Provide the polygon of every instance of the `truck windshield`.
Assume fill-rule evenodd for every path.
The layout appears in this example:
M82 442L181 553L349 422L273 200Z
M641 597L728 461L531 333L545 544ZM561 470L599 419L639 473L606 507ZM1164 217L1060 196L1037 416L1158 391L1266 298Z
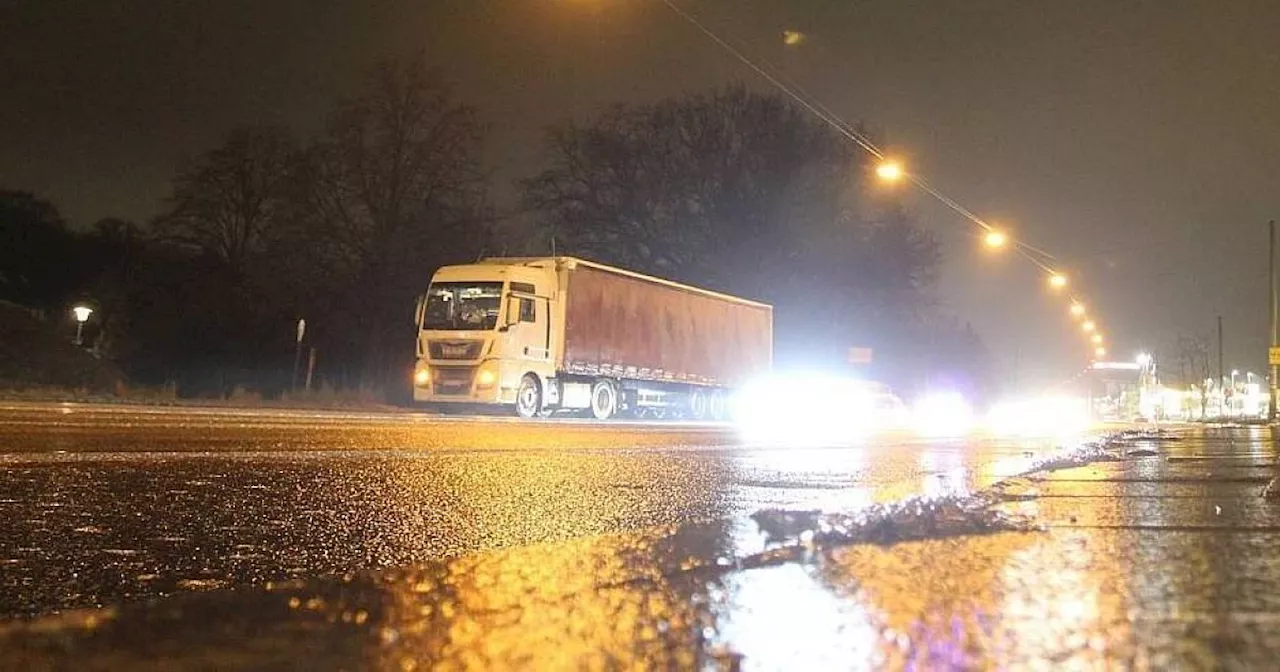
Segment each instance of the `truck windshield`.
M493 330L497 324L503 286L501 282L459 283L433 283L428 290L426 307L422 328L426 330Z

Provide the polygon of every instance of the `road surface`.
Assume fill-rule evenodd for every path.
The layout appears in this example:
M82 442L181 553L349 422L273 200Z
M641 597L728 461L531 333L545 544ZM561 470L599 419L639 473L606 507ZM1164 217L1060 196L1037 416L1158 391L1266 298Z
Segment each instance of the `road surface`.
M452 420L410 415L140 409L37 405L0 408L2 577L6 621L0 621L0 669L613 669L968 669L972 668L1271 669L1280 657L1280 512L1276 439L1268 428L1178 428L1174 434L1125 434L1072 448L1069 441L884 437L844 448L802 449L744 443L728 428Z
M241 410L11 403L0 412L0 616L27 616L182 592L425 562L493 549L693 523L731 521L745 530L738 543L759 544L750 515L764 509L846 511L920 494L965 493L1028 468L1033 458L1057 446L1048 441L927 441L902 435L844 448L805 449L745 445L730 427L693 425L510 421L503 418L461 419L414 414Z

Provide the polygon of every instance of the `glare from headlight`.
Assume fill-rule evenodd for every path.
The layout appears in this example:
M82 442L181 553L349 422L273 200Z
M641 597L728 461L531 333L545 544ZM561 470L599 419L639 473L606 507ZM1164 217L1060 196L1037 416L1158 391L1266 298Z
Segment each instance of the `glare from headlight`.
M1084 400L1063 396L1042 397L1009 400L993 406L988 416L988 426L993 433L1004 436L1032 436L1051 437L1064 436L1086 431L1090 423L1087 404Z
M913 408L912 421L915 431L923 436L937 438L962 436L968 434L974 426L973 410L961 394L950 392L927 394L917 401Z
M856 380L821 374L793 373L772 375L754 380L739 390L732 402L732 412L739 431L746 441L794 446L840 445L858 441L874 431L874 399L863 383Z

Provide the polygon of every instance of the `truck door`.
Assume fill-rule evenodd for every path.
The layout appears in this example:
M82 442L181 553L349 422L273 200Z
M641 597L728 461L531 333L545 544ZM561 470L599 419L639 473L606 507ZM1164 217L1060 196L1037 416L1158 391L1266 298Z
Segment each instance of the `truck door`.
M512 328L514 332L512 342L516 346L514 354L517 358L537 362L548 362L551 357L549 299L545 296L539 296L536 287L530 283L511 282L511 294L515 309L518 313L518 320Z

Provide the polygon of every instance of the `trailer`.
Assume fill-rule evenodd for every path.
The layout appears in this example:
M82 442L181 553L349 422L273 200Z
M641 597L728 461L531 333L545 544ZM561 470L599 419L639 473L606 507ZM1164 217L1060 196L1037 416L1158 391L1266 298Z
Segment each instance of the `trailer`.
M488 258L473 264L441 267L417 305L417 362L414 373L414 400L437 405L507 405L526 418L563 411L581 411L601 420L621 415L713 419L725 417L729 392L770 369L772 354L772 308L768 305L572 257Z

